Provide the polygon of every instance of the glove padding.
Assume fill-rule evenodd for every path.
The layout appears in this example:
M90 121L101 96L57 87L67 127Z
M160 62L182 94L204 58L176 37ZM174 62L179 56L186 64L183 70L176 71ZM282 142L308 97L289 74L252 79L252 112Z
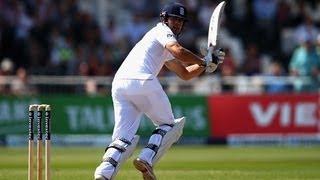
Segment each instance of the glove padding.
M224 57L225 57L225 53L222 48L215 50L213 50L213 47L209 47L207 54L204 58L204 60L206 64L206 68L205 72L207 73L211 73L215 71L217 68L219 64L223 63Z

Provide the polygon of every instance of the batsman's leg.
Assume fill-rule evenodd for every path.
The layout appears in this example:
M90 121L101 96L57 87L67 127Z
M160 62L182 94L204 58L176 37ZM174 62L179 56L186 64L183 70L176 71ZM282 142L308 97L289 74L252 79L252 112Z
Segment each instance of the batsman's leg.
M178 141L181 136L183 132L183 128L185 123L185 117L181 117L183 118L176 119L174 124L171 130L170 130L164 135L160 146L158 151L155 155L152 160L152 164L156 164L159 160L172 145L174 143Z
M137 170L139 170L142 174L144 179L147 180L156 180L156 177L153 171L153 165L157 163L159 159L163 156L173 143L177 142L180 137L182 134L185 121L184 117L175 120L173 125L169 125L165 124L160 126L153 131L152 135L149 140L148 144L142 151L137 159L135 159L133 163Z
M133 153L136 147L139 140L139 136L135 135L133 139L130 141L121 138L116 140L113 142L107 147L101 163L96 169L94 175L95 180L113 180L116 175L122 163L126 161Z
M113 81L112 88L112 98L113 102L115 123L112 136L112 143L107 147L101 163L96 169L94 174L95 180L109 180L114 179L122 163L131 156L139 140L139 136L135 135L138 129L142 112L140 112L132 102L132 101L128 99L127 93L130 89L130 81L124 81L119 80Z

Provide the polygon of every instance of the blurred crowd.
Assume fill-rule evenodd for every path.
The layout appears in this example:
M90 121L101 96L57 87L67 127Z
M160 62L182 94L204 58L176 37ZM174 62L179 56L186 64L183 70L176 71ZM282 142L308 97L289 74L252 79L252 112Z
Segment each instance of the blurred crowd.
M172 1L168 0L123 0L119 1L79 0L0 0L0 76L24 74L41 75L71 75L94 76L112 76L116 71L130 50L149 29L159 21L159 13L164 4ZM258 75L275 76L310 77L312 86L305 86L305 79L295 81L294 89L298 91L313 91L319 89L320 63L320 1L314 0L233 0L227 2L221 26L219 37L219 46L223 47L227 53L225 61L219 69L218 75L222 77L241 75L251 76ZM189 20L180 39L182 44L189 49L197 53L201 53L206 43L209 21L212 11L220 1L216 0L180 0L189 10ZM289 88L278 81L274 86L266 88L271 92L285 91ZM172 74L164 68L160 76L169 76Z

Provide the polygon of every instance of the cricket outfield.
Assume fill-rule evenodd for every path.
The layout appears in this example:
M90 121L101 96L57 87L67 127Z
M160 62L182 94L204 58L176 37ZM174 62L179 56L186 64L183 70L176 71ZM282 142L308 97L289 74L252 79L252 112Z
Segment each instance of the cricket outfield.
M287 180L300 179L320 179L320 146L302 147L243 147L229 148L225 146L191 146L179 145L172 148L165 156L155 168L155 172L159 180L204 180L219 179L224 180L273 179L289 179ZM77 147L78 148L60 147L52 147L52 180L88 180L93 179L93 173L95 168L98 164L103 153L103 148ZM28 147L20 148L8 148L0 147L0 180L27 179L27 164ZM142 179L138 171L135 170L132 164L133 157L123 165L117 177L118 180L135 180ZM135 156L139 151L135 151Z

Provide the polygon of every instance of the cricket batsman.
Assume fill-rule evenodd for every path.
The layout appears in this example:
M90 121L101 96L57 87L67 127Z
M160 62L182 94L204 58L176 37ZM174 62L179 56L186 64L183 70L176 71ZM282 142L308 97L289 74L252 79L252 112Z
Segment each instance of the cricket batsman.
M116 74L112 83L112 97L114 109L115 124L114 126L111 144L106 148L101 163L96 169L94 175L94 180L109 180L114 179L120 167L132 154L139 140L139 136L136 135L140 122L141 117L144 113L153 123L155 128L151 135L147 145L142 149L140 154L133 162L136 169L142 173L143 179L148 180L157 180L156 176L153 170L153 168L160 158L164 155L171 145L177 141L181 135L185 121L184 117L176 119L173 114L169 100L160 83L157 76L164 65L182 79L187 80L191 79L200 75L204 72L211 73L215 71L219 64L224 58L224 53L218 50L209 53L203 58L196 55L179 44L178 39L182 31L187 20L187 10L184 5L177 3L172 3L165 6L160 14L160 22L145 34L143 38L135 45L121 65Z

